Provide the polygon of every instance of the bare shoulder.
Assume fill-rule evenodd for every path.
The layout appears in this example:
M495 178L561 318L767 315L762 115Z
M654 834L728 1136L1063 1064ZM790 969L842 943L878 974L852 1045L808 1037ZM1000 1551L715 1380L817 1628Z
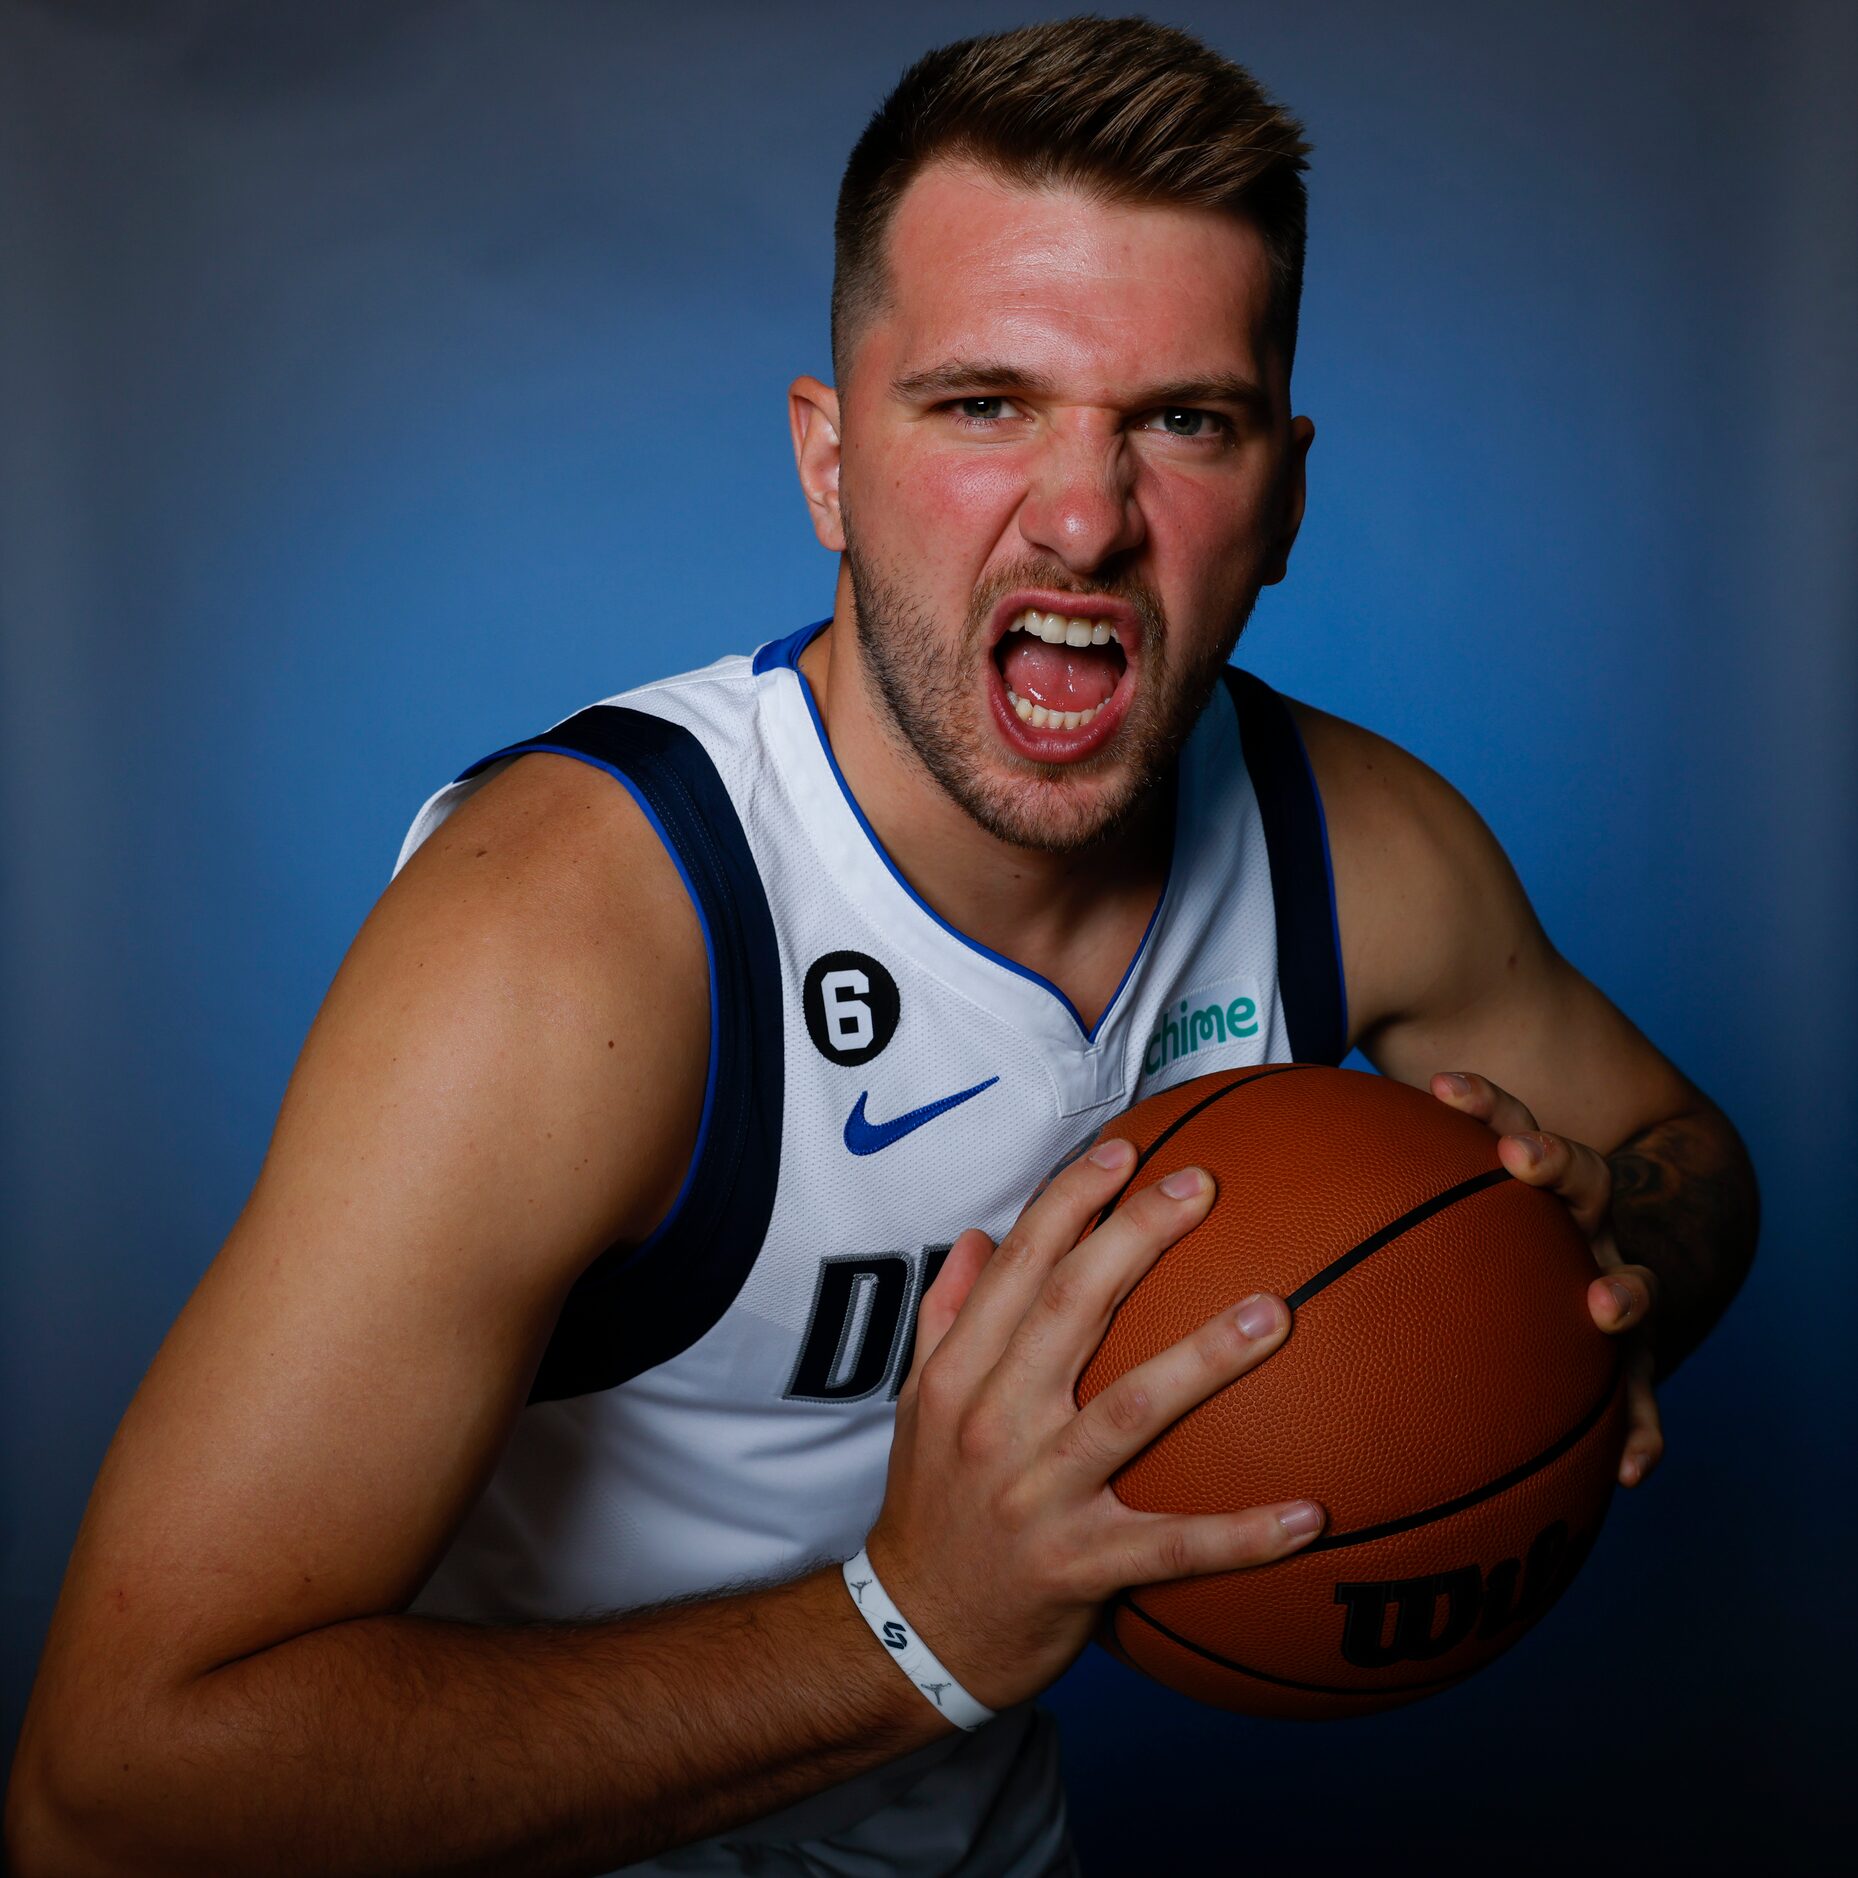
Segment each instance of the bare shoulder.
M536 754L496 776L434 833L381 897L337 975L287 1088L272 1142L250 1199L138 1388L99 1477L51 1634L29 1731L83 1769L108 1774L109 1690L161 1690L322 1625L406 1607L482 1485L519 1409L569 1284L607 1243L645 1233L670 1203L694 1145L707 1063L707 966L699 929L672 861L624 790L572 759Z
M1333 840L1338 834L1350 845L1372 850L1384 844L1431 846L1492 839L1476 812L1456 788L1423 761L1379 733L1308 704L1286 698L1304 740L1323 798Z
M1415 1011L1474 1000L1485 986L1547 968L1554 955L1507 857L1477 811L1455 787L1419 758L1375 732L1307 704L1287 699L1303 737L1323 801L1336 886L1353 1040L1365 1044L1379 1026Z
M409 860L363 927L306 1048L305 1067L325 1032L338 1032L353 1060L334 1086L393 1072L370 1046L383 1032L468 1065L477 1126L496 1115L526 1155L555 1142L579 1142L594 1210L609 1217L578 1222L597 1236L642 1236L668 1204L694 1143L707 1059L709 982L701 930L673 860L630 796L601 771L566 757L537 753L518 760L463 803ZM421 1105L434 1125L443 1125L437 1086ZM574 1222L564 1217L566 1258L576 1258Z

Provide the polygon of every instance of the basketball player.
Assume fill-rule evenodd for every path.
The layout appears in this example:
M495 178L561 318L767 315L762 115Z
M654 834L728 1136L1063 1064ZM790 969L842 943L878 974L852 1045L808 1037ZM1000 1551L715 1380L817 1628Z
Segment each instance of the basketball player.
M854 150L839 206L833 386L801 377L790 394L798 473L818 538L840 561L831 619L625 696L492 756L429 802L307 1041L255 1194L142 1384L103 1468L52 1629L13 1781L8 1832L20 1872L1038 1872L1071 1870L1050 1727L1029 1704L1082 1649L1104 1600L1123 1586L1268 1563L1309 1542L1324 1512L1303 1501L1180 1520L1131 1513L1105 1487L1119 1464L1286 1336L1281 1299L1246 1299L1078 1411L1071 1386L1121 1295L1213 1202L1205 1174L1177 1175L1085 1230L1131 1172L1127 1142L1084 1148L1129 1101L1198 1072L1364 1049L1379 1068L1490 1124L1511 1174L1561 1195L1595 1243L1594 1320L1636 1344L1625 1484L1659 1457L1651 1383L1704 1335L1752 1254L1753 1178L1730 1124L1548 943L1491 835L1446 783L1382 739L1225 670L1260 586L1282 578L1301 517L1311 427L1288 403L1305 211L1300 130L1239 70L1175 31L1087 19L946 47L912 69Z

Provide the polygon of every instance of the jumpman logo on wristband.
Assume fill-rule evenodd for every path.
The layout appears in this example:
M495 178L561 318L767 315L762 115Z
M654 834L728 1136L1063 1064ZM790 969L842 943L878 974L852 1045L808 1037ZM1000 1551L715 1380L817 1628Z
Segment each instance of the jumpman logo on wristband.
M994 1719L995 1712L972 1696L903 1620L863 1550L841 1566L843 1579L861 1616L924 1698L935 1702L938 1712L960 1729L971 1733Z

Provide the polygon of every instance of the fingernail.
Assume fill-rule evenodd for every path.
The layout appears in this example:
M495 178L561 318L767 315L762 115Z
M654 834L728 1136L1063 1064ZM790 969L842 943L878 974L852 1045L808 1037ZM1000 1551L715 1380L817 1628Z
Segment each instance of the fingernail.
M1160 1190L1171 1199L1183 1201L1197 1197L1204 1190L1205 1176L1199 1169L1181 1169L1159 1182Z
M1280 1512L1277 1517L1286 1533L1294 1537L1301 1537L1317 1531L1322 1525L1324 1516L1321 1509L1313 1503L1301 1502Z
M1630 1287L1620 1281L1608 1281L1607 1288L1614 1298L1619 1308L1622 1320L1630 1316L1636 1308L1636 1298Z
M1464 1095L1469 1093L1470 1086L1466 1077L1458 1072L1442 1073L1441 1079L1453 1095Z
M1274 1330L1278 1321L1277 1308L1274 1300L1260 1294L1245 1300L1236 1310L1236 1323L1244 1335L1252 1339L1264 1337Z
M1542 1161L1545 1151L1545 1144L1540 1136L1525 1134L1520 1134L1507 1137L1520 1147L1528 1163L1532 1166L1537 1165Z
M1104 1169L1114 1171L1126 1166L1133 1157L1135 1151L1132 1144L1123 1139L1110 1139L1100 1143L1090 1152L1088 1159L1094 1164Z

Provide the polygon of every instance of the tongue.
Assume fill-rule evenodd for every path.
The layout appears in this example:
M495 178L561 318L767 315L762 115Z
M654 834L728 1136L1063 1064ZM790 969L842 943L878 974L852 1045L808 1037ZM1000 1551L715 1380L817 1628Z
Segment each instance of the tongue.
M1111 647L1072 648L1016 635L1000 664L1007 683L1016 694L1050 710L1081 711L1099 706L1114 692L1122 661Z

